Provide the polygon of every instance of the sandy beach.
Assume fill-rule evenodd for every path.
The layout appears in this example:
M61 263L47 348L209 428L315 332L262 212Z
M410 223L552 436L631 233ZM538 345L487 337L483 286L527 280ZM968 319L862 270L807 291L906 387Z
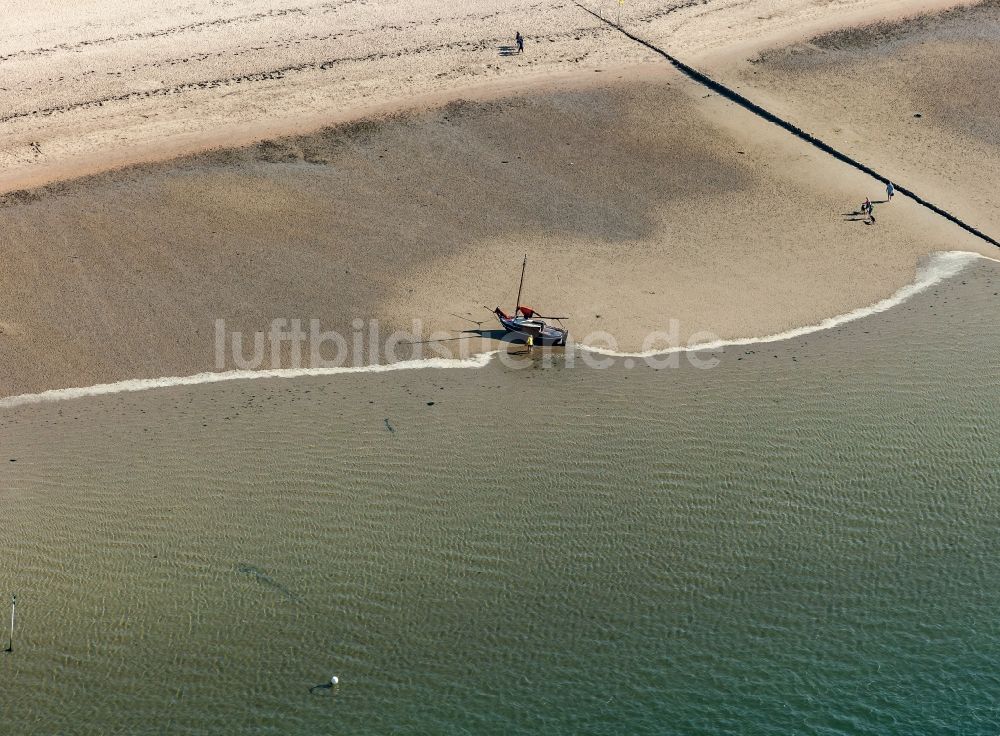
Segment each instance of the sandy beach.
M649 61L653 55L598 22L572 2L524 3L502 0L485 8L476 2L379 2L376 8L362 0L330 0L297 4L279 0L235 0L221 4L194 1L160 6L135 6L110 0L67 3L14 0L5 7L5 29L0 44L0 191L179 153L261 139L280 133L301 132L420 96L435 95L442 100L472 86L500 82L516 86L555 74ZM950 5L949 0L843 0L827 3L804 0L713 2L630 0L623 6L604 0L584 5L637 30L688 58L771 39L772 43L833 25ZM526 55L509 55L516 29L528 38Z
M215 370L214 320L246 333L267 330L273 319L319 319L324 329L350 334L355 321L378 319L383 332L421 325L421 336L461 330L491 317L482 305L512 307L520 258L527 252L531 264L524 302L569 317L574 337L608 332L620 350L641 350L650 331L669 331L680 341L773 334L870 304L910 282L928 253L960 249L995 255L993 247L902 197L879 209L877 226L850 215L864 197L882 198L878 183L705 89L571 4L477 12L470 6L383 6L375 18L354 3L325 3L293 8L278 3L230 4L223 18L196 3L131 18L100 14L106 3L89 3L59 16L27 5L0 53L5 68L2 163L0 340L0 392L6 395L76 385ZM917 4L784 2L761 5L628 7L621 19L678 54L689 55L812 130L823 130L795 100L819 100L809 89L820 73L809 67L798 86L778 82L792 51L772 51L751 65L719 50L748 48L758 38L791 40L839 19L897 15ZM932 197L945 192L911 139L871 160ZM526 29L528 54L501 56L514 27ZM943 137L969 121L941 114L935 128ZM949 30L948 39L984 25L975 19ZM865 108L877 130L877 86ZM982 162L998 149L984 137ZM977 77L958 69L973 92Z
M993 198L1000 146L996 92L1000 0L960 7L951 0L503 0L377 0L186 0L160 4L99 0L8 0L0 40L0 653L4 733L23 735L471 734L486 736L995 733L1000 722L1000 463L1000 210ZM566 345L531 344L515 322L506 340L492 310L521 304L570 329ZM901 185L887 201L884 175Z
M1000 4L991 0L970 6L826 32L791 45L743 55L731 54L711 66L713 71L767 107L855 157L922 192L924 196L995 236L1000 229L1000 206L995 197L995 173L1000 163L1000 103L997 99L995 70L1000 59Z

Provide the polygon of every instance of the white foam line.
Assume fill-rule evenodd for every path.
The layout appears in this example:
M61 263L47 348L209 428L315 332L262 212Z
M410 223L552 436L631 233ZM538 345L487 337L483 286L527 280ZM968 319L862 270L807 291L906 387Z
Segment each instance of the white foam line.
M176 386L189 386L239 380L284 379L312 376L375 373L420 369L482 368L486 366L500 351L492 351L461 359L431 358L352 367L252 370L201 373L188 376L128 380L85 387L57 389L8 397L0 399L0 410L31 404L131 392L136 392ZM579 344L575 347L595 353L616 357L645 358L677 352L707 351L732 346L742 346L781 341L828 329L887 310L902 303L922 291L956 274L973 261L982 259L1000 263L998 259L972 252L952 251L932 254L918 271L916 280L888 298L867 307L826 319L819 323L763 337L739 338L643 352L619 352Z
M974 252L958 251L932 253L918 269L916 281L901 288L891 296L876 303L847 313L828 318L816 324L795 328L784 332L758 337L725 339L686 346L681 346L638 352L620 352L594 346L579 344L579 348L595 353L616 357L645 358L681 352L709 351L732 346L743 346L782 341L825 330L881 312L903 303L915 295L938 283L957 274L968 265L976 260L981 259L1000 263L999 260Z
M56 389L36 393L19 395L0 399L0 408L9 408L31 404L130 392L136 392L176 386L189 386L239 380L284 379L312 376L327 376L348 374L379 373L418 369L431 369L480 368L488 364L498 351L492 351L461 359L431 358L353 367L341 367L261 370L237 370L222 372L208 372L187 376L146 379L134 379L85 387Z

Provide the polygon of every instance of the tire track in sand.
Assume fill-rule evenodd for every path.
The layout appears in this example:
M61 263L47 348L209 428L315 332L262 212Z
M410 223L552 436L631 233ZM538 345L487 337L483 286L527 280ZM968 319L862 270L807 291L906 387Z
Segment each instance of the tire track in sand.
M75 51L125 42L165 37L193 31L217 28L240 23L252 23L292 15L307 16L315 11L322 13L334 12L344 6L358 0L336 0L311 6L281 8L256 13L196 22L149 31L124 34L96 39L58 44L51 46L20 50L0 56L0 63L15 59L43 56L66 51Z
M506 38L491 38L472 41L453 41L411 48L388 51L377 51L362 55L339 57L322 61L310 61L287 65L275 68L226 77L188 82L145 90L134 90L61 105L27 111L15 112L0 117L0 124L31 117L44 117L117 103L235 85L281 79L286 75L314 71L324 71L346 63L358 63L373 62L410 55L415 56L457 49L482 51L495 47ZM594 28L581 27L556 34L549 34L549 38L577 37L583 34L595 34Z

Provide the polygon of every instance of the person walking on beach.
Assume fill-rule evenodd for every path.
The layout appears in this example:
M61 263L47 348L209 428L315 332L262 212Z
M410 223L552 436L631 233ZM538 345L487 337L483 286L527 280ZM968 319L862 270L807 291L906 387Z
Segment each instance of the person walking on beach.
M524 47L524 39L520 32L516 30L515 37L515 41L519 54L523 53Z
M894 195L895 190L894 185L890 182L888 182L886 188L887 200L891 200Z

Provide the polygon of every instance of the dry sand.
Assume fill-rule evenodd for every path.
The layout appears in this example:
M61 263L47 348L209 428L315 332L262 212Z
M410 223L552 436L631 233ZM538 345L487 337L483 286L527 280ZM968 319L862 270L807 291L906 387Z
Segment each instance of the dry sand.
M555 73L649 61L650 53L600 24L571 2L521 2L502 0L487 5L471 0L414 3L397 0L230 0L226 2L126 3L119 0L8 0L4 5L4 27L0 47L0 191L175 153L269 137L277 131L304 131L369 108L419 95L442 94L488 82L517 83ZM832 20L898 13L930 0L736 0L628 0L621 9L621 22L665 43L684 58L773 36L828 25ZM520 56L501 55L518 28L527 36L527 54ZM586 4L602 13L617 14L620 6L612 0L589 0Z
M512 306L521 254L532 260L524 302L571 317L575 337L606 329L627 349L640 348L645 335L679 320L682 341L703 330L722 336L766 335L876 301L912 279L921 256L942 249L986 249L963 231L905 200L894 202L874 227L843 217L867 185L866 178L723 100L710 96L665 65L573 80L520 96L452 104L443 108L329 129L321 133L118 171L7 198L0 211L3 394L129 378L192 373L215 368L213 320L246 332L266 330L273 318L320 319L323 327L351 334L353 319L379 318L384 332L422 320L425 333L469 326L451 314L490 319L482 304Z

